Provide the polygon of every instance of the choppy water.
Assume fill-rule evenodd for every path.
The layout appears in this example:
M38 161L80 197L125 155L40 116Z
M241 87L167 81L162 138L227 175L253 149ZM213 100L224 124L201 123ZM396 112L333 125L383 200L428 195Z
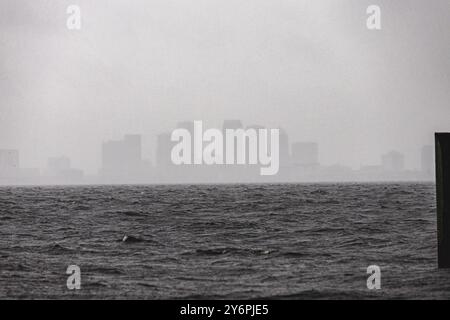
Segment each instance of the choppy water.
M430 184L377 184L287 185L148 186L50 187L0 188L0 298L227 298L450 298L450 271L436 269L436 241L435 186ZM382 289L375 293L366 288L366 267L372 264L380 265L382 274ZM82 276L82 288L78 291L69 291L66 286L66 267L72 264L80 265ZM122 242L124 235L128 235L130 241Z

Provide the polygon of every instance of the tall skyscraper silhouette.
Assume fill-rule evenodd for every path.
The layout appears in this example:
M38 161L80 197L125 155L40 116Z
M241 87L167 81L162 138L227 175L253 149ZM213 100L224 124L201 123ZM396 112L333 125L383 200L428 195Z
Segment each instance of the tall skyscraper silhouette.
M3 149L1 150L0 151L0 169L8 169L19 168L19 151L17 150Z
M1 149L0 152L0 178L3 177L14 177L18 175L19 171L19 150Z
M241 121L239 120L224 120L222 129L223 129L224 132L227 129L242 129L243 127L243 125Z
M172 164L171 159L171 151L173 144L171 140L171 134L169 133L162 133L157 136L156 157L156 164L159 169L163 169L166 168Z
M142 168L141 135L125 135L123 140L105 142L102 146L102 175L105 177L129 176L133 177L137 175Z

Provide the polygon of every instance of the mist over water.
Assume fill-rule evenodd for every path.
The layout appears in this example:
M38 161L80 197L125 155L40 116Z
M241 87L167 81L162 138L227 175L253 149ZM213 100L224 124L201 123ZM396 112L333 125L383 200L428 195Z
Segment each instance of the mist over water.
M370 0L322 1L264 0L202 0L195 1L137 0L126 3L122 0L78 0L82 22L80 30L68 30L66 24L69 1L29 0L2 0L0 5L0 88L2 95L0 106L0 149L20 150L20 165L24 168L45 168L48 158L66 156L72 160L73 167L95 175L101 167L100 149L103 141L119 139L127 134L141 134L143 138L143 157L154 163L157 157L157 135L172 129L180 121L201 119L211 127L220 127L224 119L241 119L245 124L285 129L292 142L312 141L320 144L320 158L324 165L343 165L353 168L379 164L380 155L395 149L406 156L406 169L420 168L419 157L421 146L432 144L434 131L448 131L450 84L449 2L445 0L376 0L381 9L382 29L375 31L366 29L367 7L376 3Z
M0 298L7 298L261 298L450 298L449 287L450 271L437 269L435 197L433 184L288 184L254 185L117 186L67 187L0 187ZM373 292L366 289L366 268L373 264L380 265L382 274L382 289ZM80 266L82 275L81 290L69 291L66 287L66 267L72 264Z

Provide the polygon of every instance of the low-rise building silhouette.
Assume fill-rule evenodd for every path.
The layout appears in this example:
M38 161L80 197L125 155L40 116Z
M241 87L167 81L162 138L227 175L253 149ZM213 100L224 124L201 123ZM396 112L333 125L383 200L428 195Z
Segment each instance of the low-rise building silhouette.
M381 156L383 157L382 158L382 167L384 171L391 172L399 172L404 170L405 166L405 159L404 155L397 151L391 151Z
M71 160L67 157L63 156L61 157L53 157L48 159L47 165L47 169L45 173L46 182L55 183L78 183L82 181L83 175L83 171L78 169L71 168Z
M313 142L297 142L292 145L292 161L295 166L310 167L315 167L319 166L318 148L318 144Z
M18 178L20 174L19 159L19 150L4 149L0 149L0 179L5 180L14 180Z
M17 176L20 167L19 166L19 151L17 150L5 149L0 149L0 176L7 177L12 177Z

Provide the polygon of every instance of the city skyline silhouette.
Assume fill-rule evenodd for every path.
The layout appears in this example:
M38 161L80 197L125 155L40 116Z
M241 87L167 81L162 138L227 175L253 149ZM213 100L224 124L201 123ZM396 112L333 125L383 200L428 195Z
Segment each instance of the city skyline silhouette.
M380 155L379 163L363 165L356 169L344 164L324 165L320 158L320 147L317 142L307 141L290 141L288 133L279 127L280 133L279 150L280 172L272 177L261 177L258 173L257 165L205 165L174 165L171 160L171 151L176 143L171 140L171 132L157 134L157 144L153 159L148 159L143 156L142 135L136 134L125 134L122 139L104 141L100 146L101 154L97 173L91 174L73 166L71 159L65 155L48 157L46 167L36 168L26 168L20 165L20 150L0 149L0 184L120 184L127 183L150 184L179 183L254 183L291 182L296 183L325 182L434 181L434 150L432 146L423 146L418 153L420 160L420 168L408 168L405 164L405 156L397 150L390 150ZM220 130L232 129L267 128L261 125L253 125L245 126L241 120L224 120ZM176 124L175 128L184 128L192 133L194 129L194 121L181 121Z

